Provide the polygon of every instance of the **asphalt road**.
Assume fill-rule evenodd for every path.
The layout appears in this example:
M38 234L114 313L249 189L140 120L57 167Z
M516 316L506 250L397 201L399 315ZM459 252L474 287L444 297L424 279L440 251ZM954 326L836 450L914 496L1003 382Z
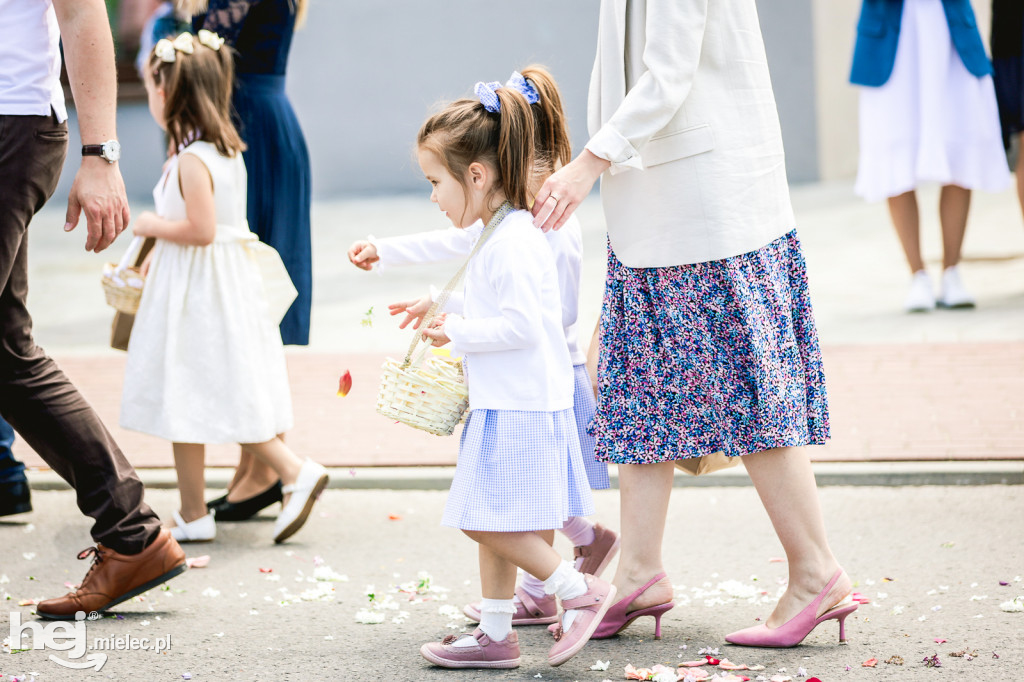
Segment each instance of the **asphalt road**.
M1001 611L1000 605L1024 594L1024 490L1019 486L828 487L820 489L832 544L861 594L871 600L847 621L848 645L838 646L836 622L823 623L800 647L786 650L745 649L724 644L723 636L767 614L786 574L781 550L752 487L676 489L672 500L665 555L679 604L663 621L664 639L653 641L653 620L641 620L616 639L592 642L575 658L556 670L545 663L550 637L543 628L519 628L524 662L518 670L450 672L431 667L417 654L420 644L468 627L460 615L462 605L480 596L474 545L456 531L439 527L446 492L423 490L327 490L306 527L283 547L271 544L272 514L247 523L221 523L216 542L186 547L189 557L210 556L208 567L197 568L115 611L118 616L85 623L88 643L124 636L169 642L169 650L94 650L76 660L108 655L100 671L67 669L48 659L50 653L69 662L74 651L32 650L0 657L0 680L33 673L37 682L101 680L341 680L622 680L624 665L649 666L697 659L700 648L711 647L735 663L766 666L750 676L806 673L824 680L1024 679L1024 613ZM20 601L58 595L84 575L87 563L74 561L76 552L89 545L89 521L78 512L70 491L36 491L33 513L0 521L0 595L8 606L0 612L0 638L9 635L11 613L33 623L32 605L19 606ZM598 521L617 526L617 492L597 493ZM178 503L175 490L149 490L148 501L166 516ZM929 668L922 660L937 654L942 668ZM608 671L590 670L597 661L608 661ZM879 660L876 669L861 667L871 658ZM973 659L949 655L966 650ZM26 633L23 647L36 641Z

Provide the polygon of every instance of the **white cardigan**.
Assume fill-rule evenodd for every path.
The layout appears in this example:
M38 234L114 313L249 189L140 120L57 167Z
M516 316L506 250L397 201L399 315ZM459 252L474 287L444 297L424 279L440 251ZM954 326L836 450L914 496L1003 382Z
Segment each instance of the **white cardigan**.
M554 412L572 408L574 389L573 370L561 322L561 301L553 254L543 234L533 226L533 216L527 211L516 211L504 219L467 267L464 296L451 298L444 330L452 342L452 354L465 357L471 408Z
M394 237L377 239L371 236L368 240L376 246L380 269L393 266L434 262L464 258L469 255L484 226L479 221L468 228L462 229L453 227ZM578 335L578 309L583 257L582 233L578 219L573 215L559 231L551 230L546 233L548 243L555 258L562 308L562 325L573 365L585 364L586 352L580 347Z
M754 0L601 0L597 54L590 86L588 121L591 137L586 149L613 163L602 179L601 192L611 244L616 256L628 267L663 267L722 259L756 250L796 227L788 192L781 132Z

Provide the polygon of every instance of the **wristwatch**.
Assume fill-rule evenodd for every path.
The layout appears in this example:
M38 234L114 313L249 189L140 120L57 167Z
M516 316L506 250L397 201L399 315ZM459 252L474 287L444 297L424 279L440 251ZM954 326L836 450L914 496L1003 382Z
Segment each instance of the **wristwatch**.
M113 163L119 160L121 153L121 146L117 140L109 140L101 144L89 145L83 145L81 154L84 156L99 156L109 163Z

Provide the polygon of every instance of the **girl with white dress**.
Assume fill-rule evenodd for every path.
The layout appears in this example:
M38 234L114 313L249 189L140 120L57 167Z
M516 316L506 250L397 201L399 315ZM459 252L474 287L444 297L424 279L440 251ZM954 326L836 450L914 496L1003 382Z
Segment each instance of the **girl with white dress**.
M565 611L557 639L548 656L550 665L560 665L580 651L597 627L615 591L602 579L582 574L547 543L541 532L561 528L568 518L593 513L574 421L572 366L562 326L562 307L554 258L543 234L534 228L527 209L534 154L534 119L527 102L516 89L478 83L476 99L460 99L426 121L418 135L418 161L433 190L431 198L459 230L484 223L480 246L469 262L463 295L450 298L447 314L436 317L422 333L437 346L451 343L453 355L464 357L472 410L463 430L457 468L441 523L460 529L479 545L482 594L480 627L469 634L423 645L421 655L436 665L449 668L516 668L520 662L518 639L512 628L517 567L543 580L546 593L556 595Z
M582 231L578 220L574 215L561 230L546 232L546 238L556 261L562 309L562 324L573 367L574 381L573 409L587 478L592 490L609 488L608 465L595 459L593 437L586 432L596 410L596 400L586 366L586 353L579 342L578 311L583 255ZM530 66L512 74L506 86L519 90L531 105L535 123L535 159L533 189L538 189L551 172L571 159L571 143L560 93L554 78L543 66ZM467 258L484 227L479 221L465 230L456 227L382 239L371 237L354 243L347 252L351 263L365 270L388 267ZM619 541L615 531L581 517L570 517L559 530L574 544L575 568L599 577L618 551ZM543 581L527 573L516 589L513 625L546 625L558 621L556 599L544 592ZM419 300L392 304L393 314L408 313L401 327L413 322L415 329L432 302L430 296ZM479 603L465 606L466 615L477 622L480 618ZM553 542L554 533L547 533L548 542Z
M910 312L928 311L937 305L950 308L974 307L974 299L963 285L958 268L972 190L1000 192L1011 183L1003 150L991 65L984 49L969 0L863 0L850 82L860 86L860 154L855 192L869 201L887 200L894 225L913 276L905 307ZM942 185L939 210L943 239L943 276L937 301L921 255L916 187L929 181Z
M285 360L278 322L296 294L276 251L258 241L246 222L246 173L240 152L244 146L229 116L234 63L217 34L201 30L197 38L187 33L157 42L144 75L151 113L176 147L154 192L156 213L141 213L133 229L137 236L157 238L146 264L146 280L129 344L120 425L172 441L181 501L171 532L178 541L207 541L215 538L216 525L203 500L205 444L237 442L263 460L280 475L287 495L274 529L274 542L282 542L302 527L328 478L323 466L296 456L277 435L292 428L292 413Z

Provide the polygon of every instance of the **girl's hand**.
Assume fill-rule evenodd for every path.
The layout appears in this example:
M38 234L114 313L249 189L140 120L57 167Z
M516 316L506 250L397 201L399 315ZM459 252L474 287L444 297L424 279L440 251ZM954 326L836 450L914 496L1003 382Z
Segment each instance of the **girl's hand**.
M390 315L394 316L402 313L406 313L406 317L399 326L402 329L406 328L410 322L414 322L413 329L418 329L423 317L432 305L432 301L429 295L410 301L393 303L388 306Z
M352 264L361 269L368 271L372 270L372 266L380 260L375 246L367 240L361 240L353 243L348 252L348 258Z
M585 148L578 157L565 166L559 169L546 180L537 195L532 210L534 217L534 225L546 232L551 229L559 229L569 218L590 192L595 182L606 169L610 167L610 162L595 155Z
M444 325L446 316L443 313L436 316L431 322L428 328L424 329L422 333L424 340L431 340L433 346L438 347L446 345L451 341L444 331Z
M133 229L134 235L144 237L153 236L153 228L156 222L161 220L156 214L150 211L143 211L136 219Z

